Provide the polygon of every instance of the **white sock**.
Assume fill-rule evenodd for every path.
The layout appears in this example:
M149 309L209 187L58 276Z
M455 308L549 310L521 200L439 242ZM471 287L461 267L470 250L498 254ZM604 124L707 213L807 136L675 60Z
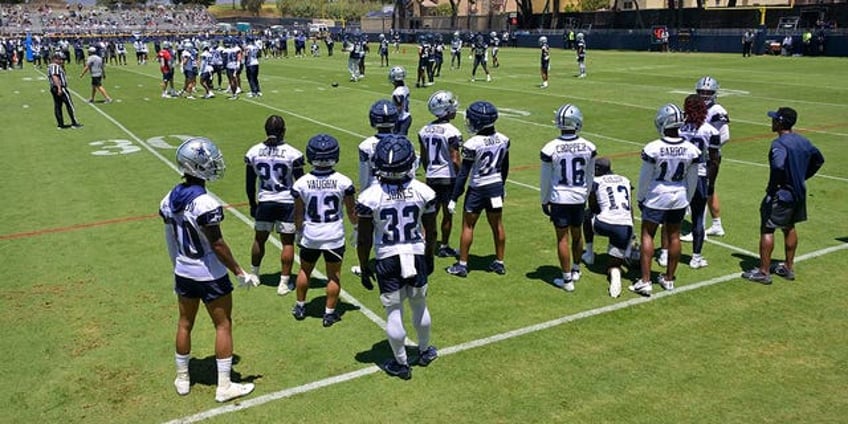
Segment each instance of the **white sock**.
M663 256L667 256L668 254L668 250L666 249L660 249L660 255Z
M288 283L290 279L290 276L286 275L280 277L280 285L284 285L288 286Z
M592 252L593 250L593 242L586 242L584 246L584 251L588 252Z
M463 261L462 260L458 261L459 265L464 266L468 267L467 266L467 261Z
M333 308L325 308L325 314L330 314L334 312L336 310Z
M721 218L713 218L712 221L712 225L718 227L722 227Z
M189 374L189 363L191 355L190 354L182 355L178 353L175 353L175 358L176 368L177 374L181 375L182 374Z
M218 375L218 387L228 387L230 384L230 376L232 365L232 357L221 359L216 359Z
M386 329L388 340L393 352L395 358L399 364L407 365L408 361L405 346L406 332L403 325L402 318L402 305L393 305L386 308L387 312L387 325Z
M418 339L419 351L423 351L429 347L430 340L431 320L428 308L427 309L426 299L422 297L423 298L409 299L410 307L412 311L412 320Z
M566 283L570 282L572 279L571 272L564 272L562 273L563 281Z
M296 301L297 306L301 306L301 307L305 306L306 302L304 301Z
M251 266L251 270L252 274L257 275L258 277L260 269L260 265L254 265L256 266Z

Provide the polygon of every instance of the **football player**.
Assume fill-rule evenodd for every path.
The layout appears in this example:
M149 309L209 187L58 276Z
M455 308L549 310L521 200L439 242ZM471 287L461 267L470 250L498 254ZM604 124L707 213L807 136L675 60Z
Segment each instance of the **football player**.
M350 79L351 82L357 82L362 76L360 73L360 58L362 54L364 56L363 45L355 34L351 40L351 46L348 61L348 70L351 76Z
M730 140L730 132L729 125L730 121L728 113L721 105L716 102L717 91L719 90L719 84L713 77L705 76L698 80L695 88L697 93L705 101L707 108L707 113L706 122L713 126L719 131L720 135L721 147ZM720 216L720 206L719 199L715 191L715 186L721 162L721 151L719 147L717 158L712 165L715 169L708 181L708 205L712 219L712 223L710 227L705 230L706 235L721 236L725 235Z
M165 238L174 273L174 288L179 306L179 316L175 346L176 377L174 384L178 395L188 395L191 387L189 372L191 345L191 333L200 304L202 300L216 328L215 354L218 374L215 400L222 403L248 394L254 390L254 383L235 383L230 380L233 358L232 319L231 321L233 287L227 272L235 274L240 285L247 288L258 286L259 280L257 276L244 271L233 256L229 246L222 236L220 225L225 216L221 204L206 192L206 182L220 179L225 169L224 159L216 145L210 140L203 138L193 138L186 141L177 149L176 159L185 180L173 188L161 201L159 213L165 223Z
M424 34L420 36L418 50L418 56L419 58L417 72L416 88L424 87L428 85L432 85L432 82L428 83L428 76L432 75L432 63L430 60L431 55L433 54L431 45L429 39L429 35Z
M505 233L502 217L504 194L504 184L507 178L509 169L509 138L497 131L494 126L498 116L498 112L494 105L485 101L475 101L466 110L466 126L473 136L462 144L461 149L462 162L448 207L448 211L453 214L456 208L456 202L463 193L466 181L470 180L463 208L463 223L460 241L460 253L458 261L445 270L450 274L465 278L468 273L468 261L474 228L482 211L486 210L486 217L492 231L495 249L495 259L486 270L502 275L506 272L504 263L505 243Z
M206 92L204 99L214 98L214 93L212 83L212 75L214 71L214 66L212 65L213 55L210 49L210 44L207 42L203 42L203 50L200 56L200 64L199 68L201 85L202 85Z
M454 69L454 61L456 64L456 69L459 69L461 64L462 48L463 42L458 31L453 33L453 37L451 43L451 63L450 65L451 69Z
M265 244L272 229L277 229L283 246L280 258L281 264L281 275L277 290L278 295L287 295L291 290L289 283L294 256L294 237L295 233L294 214L294 200L291 193L293 182L303 176L303 153L285 141L286 128L284 119L276 114L268 117L265 123L266 140L251 147L245 155L246 173L246 192L250 207L250 214L255 220L255 236L251 251L252 273L259 275L260 265L265 253Z
M239 74L243 56L242 50L235 41L231 39L227 39L224 44L223 57L229 84L229 92L231 95L230 100L238 100L238 95L241 91Z
M162 98L169 98L172 94L176 94L173 81L174 73L173 65L175 60L171 48L171 44L169 41L165 41L162 46L163 48L159 51L158 56L160 71L162 74Z
M579 71L578 78L585 78L586 74L585 55L586 57L586 45L583 33L578 33L576 36L576 48L578 67Z
M373 156L376 144L382 139L391 135L399 118L400 113L394 102L386 99L381 99L374 103L369 110L369 119L371 126L378 131L375 135L367 138L360 143L358 147L359 153L359 182L360 192L363 191L375 181L375 169L373 166Z
M580 261L577 255L583 252L582 230L586 202L593 183L595 157L597 153L596 145L579 135L583 122L583 114L574 104L564 104L555 113L554 121L562 134L548 143L541 149L540 198L543 212L553 223L557 239L557 251L563 278L554 279L554 285L570 292L575 290L574 282L580 279Z
M392 99L400 114L393 132L396 134L407 135L412 122L412 118L409 110L410 90L405 84L405 80L406 72L404 68L400 66L396 66L390 69L388 76L389 82L393 84L394 88L392 95Z
M690 204L692 223L692 233L680 237L681 241L689 241L693 243L693 254L688 266L694 269L705 267L709 265L701 253L706 236L704 226L710 176L716 169L715 163L718 157L721 143L719 131L706 122L707 110L705 103L696 93L686 97L684 105L685 123L678 133L684 138L697 146L702 151L702 161L698 165L698 182ZM661 266L665 266L667 261L667 232L663 230L663 248L657 261Z
M473 61L471 82L476 81L476 73L478 66L481 66L486 75L487 82L492 80L487 65L488 47L482 34L478 34L475 38L472 45Z
M260 49L257 45L256 40L249 36L248 42L245 48L244 56L244 60L246 68L246 76L249 84L250 90L247 96L250 97L261 97L262 95L258 78L259 72L259 57Z
M197 69L197 52L193 44L193 43L186 41L183 45L183 50L181 56L181 64L183 72L185 78L184 87L181 93L185 93L187 95L186 99L195 99L194 95L196 83Z
M319 258L324 257L327 278L325 311L323 317L323 327L329 327L342 319L336 310L340 289L340 270L345 251L345 238L342 208L352 223L357 224L354 206L355 192L353 183L349 178L334 170L339 158L339 142L333 137L326 134L318 134L308 141L306 149L307 161L313 166L313 170L296 181L291 189L295 202L294 220L300 239L298 245L300 253L301 265L296 281L296 302L292 312L296 320L303 320L306 316L306 296L311 275Z
M548 74L550 67L550 50L546 36L541 36L539 39L540 51L541 55L540 62L541 66L540 71L542 82L540 86L542 88L548 88Z
M642 165L640 173L637 200L642 213L641 240L641 278L628 288L644 297L652 294L651 263L654 252L654 237L659 224L668 227L668 264L666 273L658 275L658 283L666 290L674 290L675 273L680 257L680 227L686 210L695 191L698 175L697 166L702 160L702 153L695 145L680 137L679 130L684 124L683 111L676 105L669 103L659 108L654 123L660 135L659 139L649 142L642 150Z
M436 207L441 211L442 215L440 226L441 233L437 253L438 257L456 257L459 253L449 246L449 240L452 229L452 213L447 210L447 206L450 200L460 163L459 148L462 142L462 136L460 132L451 122L455 118L459 103L455 96L450 91L437 91L428 99L428 109L437 118L423 127L418 134L421 155L426 177L426 183L436 194Z
M387 40L384 34L379 34L379 40L380 44L379 51L381 63L381 67L385 66L388 67L389 65L389 40Z
M443 58L445 45L444 47L443 39L441 34L436 34L435 37L433 47L433 58L434 62L433 67L433 77L440 77L441 68L444 60Z
M494 69L499 67L499 58L498 60L499 46L501 41L496 32L492 31L490 34L490 38L489 43L491 47L493 65Z
M367 187L359 196L356 204L359 226L357 254L361 264L369 264L370 252L373 244L376 261L373 272L368 266L362 266L361 283L368 290L374 289L372 281L376 275L381 301L387 312L386 332L394 357L382 365L386 373L406 380L412 377L405 345L406 333L402 318L404 301L408 300L412 315L412 323L418 338L418 365L427 366L438 357L436 348L430 344L431 319L427 306L428 277L432 273L436 233L435 226L435 193L423 183L409 176L417 158L411 142L405 136L393 135L383 139L376 145L374 157L379 183Z
M623 176L614 174L611 168L611 161L603 156L595 161L593 186L588 199L589 210L595 215L591 218L584 221L584 231L586 239L584 259L589 258L594 262L593 242L595 233L609 238L607 273L609 280L608 292L611 297L616 298L621 295L621 267L624 262L632 259L639 260L638 246L634 252L632 242L633 236L633 221L631 203L631 192L632 188L630 180Z

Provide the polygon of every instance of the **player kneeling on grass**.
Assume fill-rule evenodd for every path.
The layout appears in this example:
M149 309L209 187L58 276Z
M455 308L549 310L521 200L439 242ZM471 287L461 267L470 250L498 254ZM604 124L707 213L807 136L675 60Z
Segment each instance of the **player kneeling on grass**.
M301 266L296 282L296 290L297 300L292 312L296 320L303 320L306 316L306 296L311 275L319 258L323 255L325 261L327 278L325 311L323 317L323 326L328 327L341 320L341 316L336 310L340 289L340 271L345 249L345 238L342 211L343 207L352 223L356 224L356 217L354 211L354 183L347 177L335 171L334 167L338 161L340 150L338 141L330 135L318 134L308 141L306 149L307 161L313 166L313 170L296 181L291 189L295 202L294 218L297 233L301 235L298 245L300 250Z
M589 209L595 215L584 222L584 231L586 239L586 251L583 256L583 260L587 263L594 263L594 255L592 248L595 233L609 238L610 245L608 250L609 256L607 271L609 279L609 295L616 299L621 293L621 268L624 262L634 258L638 258L638 250L632 253L633 222L631 204L631 183L626 177L612 173L611 162L608 158L599 158L595 161L594 172L594 184L588 199Z
M386 331L394 358L383 364L383 369L390 375L406 379L412 378L405 346L406 333L402 318L404 300L408 300L412 313L412 322L418 337L418 365L426 366L438 357L436 348L430 345L430 330L431 322L426 300L429 276L432 272L436 237L435 220L435 193L423 183L414 179L410 174L417 158L411 142L404 136L397 135L382 139L375 147L374 162L377 172L378 183L366 187L357 199L356 208L359 225L357 253L361 266L361 283L368 291L373 289L372 279L376 276L379 287L381 302L386 309L387 321ZM375 251L376 263L373 272L368 265L372 243Z
M224 217L223 209L220 203L206 192L206 182L216 180L223 175L225 167L223 157L215 144L206 138L194 138L186 141L177 149L176 159L185 180L173 188L160 203L160 214L165 224L165 235L169 253L174 269L175 289L179 305L179 318L176 336L176 351L175 358L177 374L174 384L178 395L187 395L190 390L189 364L191 347L191 334L201 299L214 323L216 336L215 347L218 375L216 398L217 402L224 402L250 393L255 388L253 383L238 384L230 381L233 357L232 320L232 287L227 270L236 275L240 285L247 288L258 286L259 280L257 276L244 271L235 259L221 232L220 224Z
M540 197L543 213L550 218L556 231L558 257L563 277L554 280L554 285L570 292L575 289L574 282L580 279L580 270L578 254L583 251L582 230L586 203L593 183L593 172L586 172L594 169L594 163L597 152L594 144L578 135L583 125L582 112L573 104L564 104L555 113L554 122L561 132L560 136L546 144L541 150ZM572 251L574 256L572 266Z

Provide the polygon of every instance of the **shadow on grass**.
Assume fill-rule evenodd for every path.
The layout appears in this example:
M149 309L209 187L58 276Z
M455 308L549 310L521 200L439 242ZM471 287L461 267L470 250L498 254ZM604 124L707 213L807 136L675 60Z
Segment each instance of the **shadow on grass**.
M191 358L189 364L189 372L192 385L197 384L212 386L216 386L218 382L217 366L216 357L212 355L201 359L197 358ZM234 369L231 372L231 380L238 383L243 382L253 382L263 377L261 375L251 375L243 376ZM234 368L240 362L240 356L234 354L232 364Z
M280 273L264 273L259 275L261 285L275 288L279 285L280 279ZM325 288L328 281L329 280L316 278L313 276L309 282L309 289ZM289 284L292 289L294 289L297 275L297 273L294 273L289 280ZM298 271L297 269L293 269L293 271Z
M358 362L368 364L373 364L382 368L384 363L389 360L394 358L392 350L387 340L384 339L372 345L371 349L357 353L355 358ZM405 348L407 352L409 365L417 364L418 358L418 347L406 345Z
M526 273L525 277L529 279L541 281L550 286L557 287L553 285L553 280L557 278L561 278L562 274L561 269L557 266L547 265L543 265L536 268L536 270Z
M306 313L307 317L316 318L323 318L326 304L326 294L310 299L306 305ZM339 300L336 305L335 311L343 318L348 311L359 310L360 308L352 304L343 302ZM292 302L294 302L294 298L292 298ZM307 299L309 294L307 293Z
M760 258L755 256L748 255L743 253L736 252L731 255L740 260L739 265L742 270L749 270L760 266ZM773 258L772 261L776 261Z

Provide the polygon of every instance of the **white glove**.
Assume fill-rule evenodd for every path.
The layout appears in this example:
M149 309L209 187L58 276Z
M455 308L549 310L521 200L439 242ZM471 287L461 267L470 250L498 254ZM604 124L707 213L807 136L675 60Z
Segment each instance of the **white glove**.
M357 247L358 243L358 227L354 226L353 230L350 237L350 243L352 247Z
M236 276L240 287L247 289L249 289L252 287L257 287L261 284L258 276L250 273L243 272L243 273Z
M455 214L456 208L456 203L454 200L450 200L447 206L448 211L451 215Z

